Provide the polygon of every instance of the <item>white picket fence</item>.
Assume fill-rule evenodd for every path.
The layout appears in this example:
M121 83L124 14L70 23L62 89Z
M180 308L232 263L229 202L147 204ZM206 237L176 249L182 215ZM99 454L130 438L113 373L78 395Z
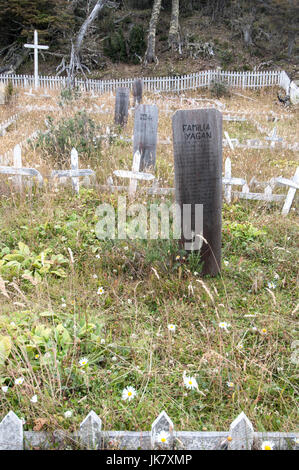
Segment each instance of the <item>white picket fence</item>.
M255 432L251 422L243 412L231 423L229 431L200 432L194 431L176 431L172 421L165 411L162 411L152 424L151 431L102 431L102 419L92 410L82 422L78 431L73 433L67 433L63 430L51 432L23 431L23 421L11 410L0 423L0 450L20 450L36 448L43 449L63 448L68 447L97 450L106 449L131 450L174 450L259 450L263 448L263 442L270 441L274 450L298 450L298 433L260 432ZM164 441L160 438L163 434Z
M276 70L272 71L259 71L241 72L214 70L207 70L181 76L165 77L140 77L143 81L145 90L149 92L169 92L167 91L179 92L197 89L201 87L208 87L217 81L221 81L234 88L259 88L276 85L288 90L291 82L285 71ZM108 80L76 79L74 84L84 91L93 91L100 93L115 91L117 87L127 87L131 89L136 78L130 78L126 79ZM34 86L34 75L9 75L0 75L0 80L6 84L10 82L15 86L27 88ZM67 86L67 77L51 76L39 76L39 84L41 88L54 89L59 89Z

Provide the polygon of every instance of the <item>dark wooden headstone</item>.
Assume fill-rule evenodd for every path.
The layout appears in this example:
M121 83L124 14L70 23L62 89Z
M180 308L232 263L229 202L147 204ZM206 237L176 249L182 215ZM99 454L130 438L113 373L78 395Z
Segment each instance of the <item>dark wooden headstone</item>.
M156 105L146 105L140 104L137 108L135 112L134 130L133 153L139 151L141 155L140 171L155 167L156 159L157 134L158 124L158 109Z
M187 241L183 234L184 220L182 208L184 204L191 204L191 230L195 231L195 204L203 204L203 225L202 230L203 240L200 253L203 264L202 274L217 275L221 267L221 244L222 180L222 114L216 109L199 109L197 110L178 110L173 117L173 134L176 202L181 206L181 218L182 242L185 248Z
M125 126L127 122L128 116L129 101L130 91L128 88L119 87L116 91L115 110L115 114L114 121L116 125Z
M140 79L135 79L133 83L133 96L134 100L133 105L134 107L142 103L143 89L143 81Z

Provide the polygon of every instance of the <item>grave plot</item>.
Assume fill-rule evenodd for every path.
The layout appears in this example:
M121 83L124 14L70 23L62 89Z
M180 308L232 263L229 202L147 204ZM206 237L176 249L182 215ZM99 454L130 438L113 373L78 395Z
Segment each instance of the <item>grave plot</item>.
M288 443L295 445L293 432L297 424L294 376L298 362L298 347L294 333L297 313L295 261L297 257L296 211L298 206L297 153L287 150L249 149L234 147L234 140L248 130L247 121L222 120L223 131L227 132L232 144L221 148L223 136L216 124L220 111L202 110L211 98L208 92L168 98L143 93L143 105L158 106L158 122L155 167L142 171L134 152L134 111L129 109L127 125L121 131L114 126L115 95L81 96L67 102L53 118L57 126L62 119L66 125L82 108L98 128L93 135L106 136L94 141L74 155L71 169L71 148L63 153L54 140L44 153L41 147L24 150L23 167L36 169L44 179L44 188L36 194L0 193L0 342L6 372L0 387L1 426L0 442L7 444L5 433L9 424L15 427L18 446L30 442L32 429L38 425L46 433L58 428L71 437L75 431L86 446L119 437L122 446L135 445L137 437L146 446L155 448L160 432L168 433L170 445L176 437L185 445L236 447L245 441L239 437L246 431L245 445L251 445L253 431L262 446L264 432L288 432ZM212 271L201 277L202 260L196 253L188 254L173 235L174 187L181 203L203 197L210 207L207 216L208 229L203 235L217 256ZM298 119L295 113L277 122L268 121L275 94L256 95L253 91L247 95L258 102L260 108L253 113L256 102L237 96L218 100L232 117L243 107L247 116L265 112L265 121L259 116L262 126L272 129L276 125L278 135L291 142ZM214 125L211 144L185 145L183 130L171 127L173 114L194 117L193 100L200 98L198 114L216 114L208 122ZM78 187L79 171L95 172L96 182L88 187ZM75 190L54 185L51 176L53 170L69 180ZM278 201L251 201L248 195L256 192L270 198L269 184ZM103 227L113 221L107 240L96 237L101 219ZM122 220L120 197L128 196L128 186L134 196L126 198L127 216ZM132 233L141 226L147 228L148 238L132 238ZM276 446L285 446L285 441L276 435L267 434ZM46 132L47 110L42 109L39 122ZM262 135L254 125L248 138L259 139ZM162 236L162 222L169 221L169 237ZM39 105L36 99L26 95L26 105ZM292 199L290 210L284 217L280 211ZM217 440L207 441L209 431L216 432ZM203 432L200 436L185 434L180 430ZM50 104L56 107L61 98L58 93ZM116 434L111 432L135 431L137 435ZM8 177L26 179L20 171ZM216 263L222 274L212 276ZM131 236L118 237L119 229ZM195 118L191 125L202 125ZM22 428L20 416L27 421ZM245 196L235 198L235 191ZM151 181L142 180L144 173ZM38 111L28 111L28 117Z

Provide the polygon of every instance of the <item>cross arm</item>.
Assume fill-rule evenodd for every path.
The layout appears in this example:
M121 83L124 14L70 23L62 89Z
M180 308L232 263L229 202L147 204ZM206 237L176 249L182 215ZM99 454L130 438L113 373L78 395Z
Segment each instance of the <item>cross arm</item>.
M114 173L116 176L126 178L137 179L141 180L145 180L149 181L155 179L155 176L151 174L147 173L138 172L121 170L115 170Z
M24 44L24 47L27 48L38 49L42 49L44 50L49 49L49 46L38 45L30 44Z

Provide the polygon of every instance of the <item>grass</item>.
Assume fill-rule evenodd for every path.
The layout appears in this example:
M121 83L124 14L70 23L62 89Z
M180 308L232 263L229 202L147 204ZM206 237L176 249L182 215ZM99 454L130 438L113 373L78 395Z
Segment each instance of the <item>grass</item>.
M59 190L48 182L43 192L20 196L2 181L0 212L0 335L6 337L0 376L0 386L8 386L7 394L0 391L0 416L12 409L26 420L25 429L64 429L73 432L92 408L103 420L105 430L147 430L161 410L165 409L179 430L226 430L239 412L244 411L259 431L294 431L298 420L296 402L297 367L291 360L298 312L296 257L296 215L294 209L283 219L278 205L245 201L223 206L223 270L218 278L200 278L200 261L194 256L186 259L174 241L152 240L121 240L99 241L94 234L97 221L95 210L100 203L109 202L116 207L117 195L105 193L99 188L81 189L79 197L73 195L68 188ZM224 148L224 155L232 158L234 176L266 180L272 176L292 176L297 162L293 152L242 151ZM117 139L112 143L103 142L98 152L98 165L93 166L101 184L117 168L125 169L131 166L131 144ZM156 173L162 186L173 186L172 145L158 145ZM50 157L37 148L24 148L26 161L47 175L51 168ZM148 96L145 102L156 101L160 109L159 136L164 140L171 134L171 115L163 113L163 98ZM256 104L235 96L222 100L230 110L243 108L253 114ZM108 96L100 98L111 112L92 116L104 129L111 119L114 97ZM203 394L182 387L183 371L197 379L199 389ZM271 109L274 93L267 91L259 98L253 93L247 95L258 99L267 112ZM129 403L121 400L122 390L129 385L136 387L137 397ZM291 135L297 115L292 111L292 118L280 122L285 136ZM236 123L236 137L254 130L246 123ZM73 116L73 106L65 106L56 118ZM147 204L161 200L138 194L137 201ZM170 109L180 108L179 97L169 101ZM81 168L91 163L86 155L80 155ZM133 123L131 116L125 134L131 136ZM229 323L228 332L218 326L220 321ZM176 324L175 334L168 330L168 324ZM24 377L22 385L14 385L17 377ZM79 366L82 358L88 358L87 366ZM72 418L64 418L67 410L73 410ZM34 394L39 398L36 404L29 400ZM232 123L224 123L224 129L229 130ZM105 293L98 295L98 287L103 287ZM85 107L91 103L85 98Z

